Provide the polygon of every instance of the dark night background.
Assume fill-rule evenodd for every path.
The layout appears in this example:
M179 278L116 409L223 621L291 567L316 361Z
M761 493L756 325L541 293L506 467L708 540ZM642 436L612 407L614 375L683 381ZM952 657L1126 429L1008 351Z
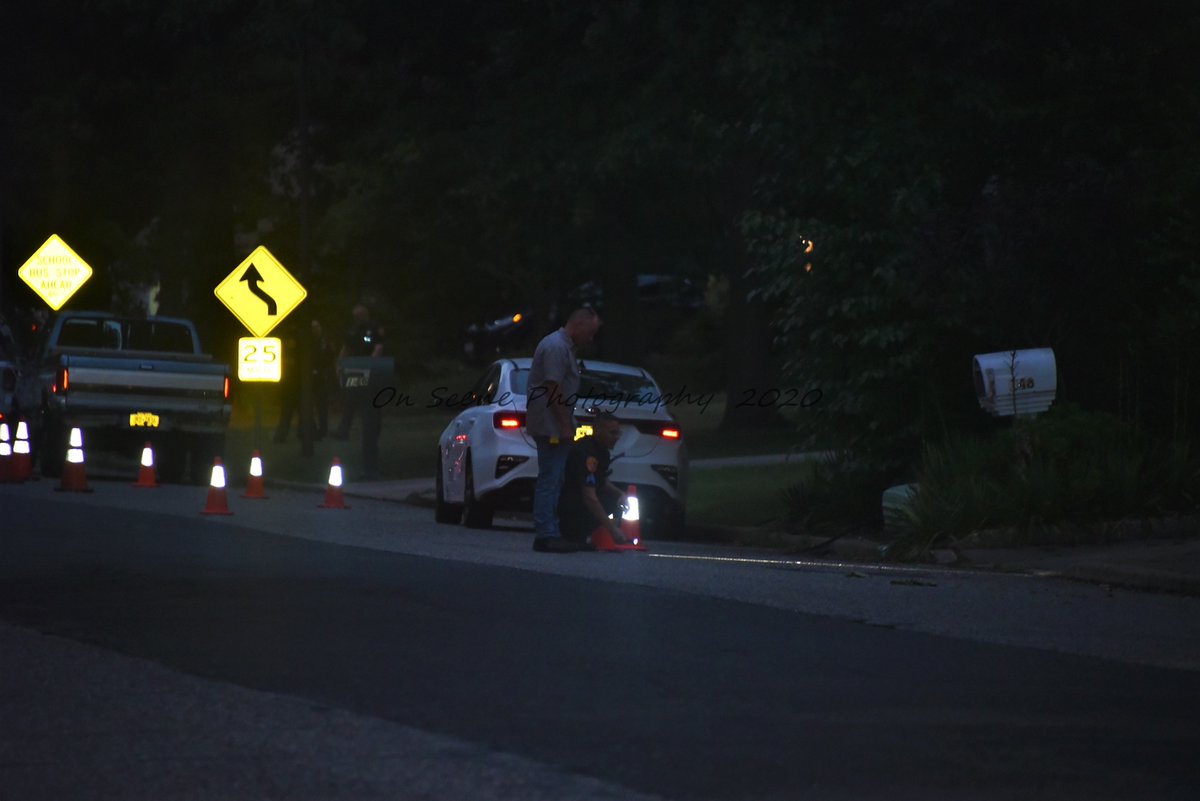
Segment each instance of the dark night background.
M606 357L638 361L651 349L634 286L637 273L677 273L709 288L710 306L651 345L666 358L707 364L718 388L821 385L828 429L900 452L936 432L979 425L968 369L973 352L1053 346L1060 366L1060 399L1113 413L1167 436L1196 438L1194 399L1200 319L1200 98L1196 89L1200 12L1191 2L988 4L969 2L722 2L703 0L469 2L49 0L5 9L0 31L0 289L5 312L37 304L15 272L50 233L59 233L97 272L70 306L107 308L121 284L162 277L162 311L196 318L213 352L230 352L238 332L211 290L256 244L265 244L310 290L306 311L339 332L352 302L365 296L380 310L399 360L458 353L465 324L518 307L546 310L576 284L593 277L606 287ZM730 424L770 424L770 409Z

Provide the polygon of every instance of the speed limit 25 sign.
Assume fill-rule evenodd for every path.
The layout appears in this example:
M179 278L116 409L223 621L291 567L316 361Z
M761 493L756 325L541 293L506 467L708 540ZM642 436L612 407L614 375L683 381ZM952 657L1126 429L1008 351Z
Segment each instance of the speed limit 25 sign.
M244 382L280 382L282 373L282 341L275 337L244 337L239 339L238 378Z

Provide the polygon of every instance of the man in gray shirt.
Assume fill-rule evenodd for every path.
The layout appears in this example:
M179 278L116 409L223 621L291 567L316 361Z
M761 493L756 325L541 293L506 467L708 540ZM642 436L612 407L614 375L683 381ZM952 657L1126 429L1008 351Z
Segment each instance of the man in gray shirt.
M534 491L533 512L535 531L534 550L560 553L588 549L585 545L565 540L560 535L557 507L567 460L575 434L573 407L581 383L576 348L591 343L602 322L594 310L583 308L573 312L563 327L543 338L535 350L530 371L527 394L526 429L537 445L538 475Z

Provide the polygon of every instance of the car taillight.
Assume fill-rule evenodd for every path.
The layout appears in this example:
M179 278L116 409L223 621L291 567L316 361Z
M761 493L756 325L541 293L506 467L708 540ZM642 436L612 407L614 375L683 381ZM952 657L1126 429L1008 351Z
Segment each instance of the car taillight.
M60 367L57 372L54 383L51 389L52 393L65 393L69 388L69 370L65 367Z
M664 427L660 433L663 438L679 440L681 436L681 431L677 428Z
M225 377L224 381L224 385L223 389L224 399L228 400L230 393L230 381L228 377Z
M502 412L493 413L493 423L495 428L506 430L517 430L525 426L525 414L520 412Z

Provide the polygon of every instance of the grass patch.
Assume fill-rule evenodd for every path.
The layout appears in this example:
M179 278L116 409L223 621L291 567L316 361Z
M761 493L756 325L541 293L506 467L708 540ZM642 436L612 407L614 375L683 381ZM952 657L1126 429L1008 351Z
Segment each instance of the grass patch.
M438 436L458 411L436 402L436 398L446 399L450 393L464 394L472 387L481 371L449 362L399 375L395 383L396 393L406 395L412 403L386 407L379 443L381 477L385 479L433 478ZM272 386L244 387L236 398L226 442L226 463L235 466L247 464L253 451L257 449L262 454L266 476L276 479L325 483L332 458L337 456L351 477L363 471L361 443L361 417L356 416L348 440L340 441L327 437L314 443L312 456L302 456L295 418L285 443L274 443L273 438L279 418L279 389ZM334 401L329 416L329 429L335 428L341 419L340 405ZM261 419L261 425L256 426L256 417Z
M797 413L785 415L783 427L755 430L726 430L719 427L725 412L726 398L725 393L715 393L708 405L693 403L671 406L670 410L680 424L688 443L688 451L690 459L723 458L733 456L784 453L798 453L804 450L805 436L796 424Z
M787 511L786 528L793 533L821 536L832 536L853 533L861 534L878 531L881 525L881 494L889 483L887 476L868 466L857 462L846 452L835 451L813 462L809 474L787 488L785 495Z
M709 470L692 470L689 474L688 501L688 524L706 525L752 526L778 523L784 516L787 509L785 499L788 488L810 476L812 468L809 463L787 463L777 465L717 468Z

